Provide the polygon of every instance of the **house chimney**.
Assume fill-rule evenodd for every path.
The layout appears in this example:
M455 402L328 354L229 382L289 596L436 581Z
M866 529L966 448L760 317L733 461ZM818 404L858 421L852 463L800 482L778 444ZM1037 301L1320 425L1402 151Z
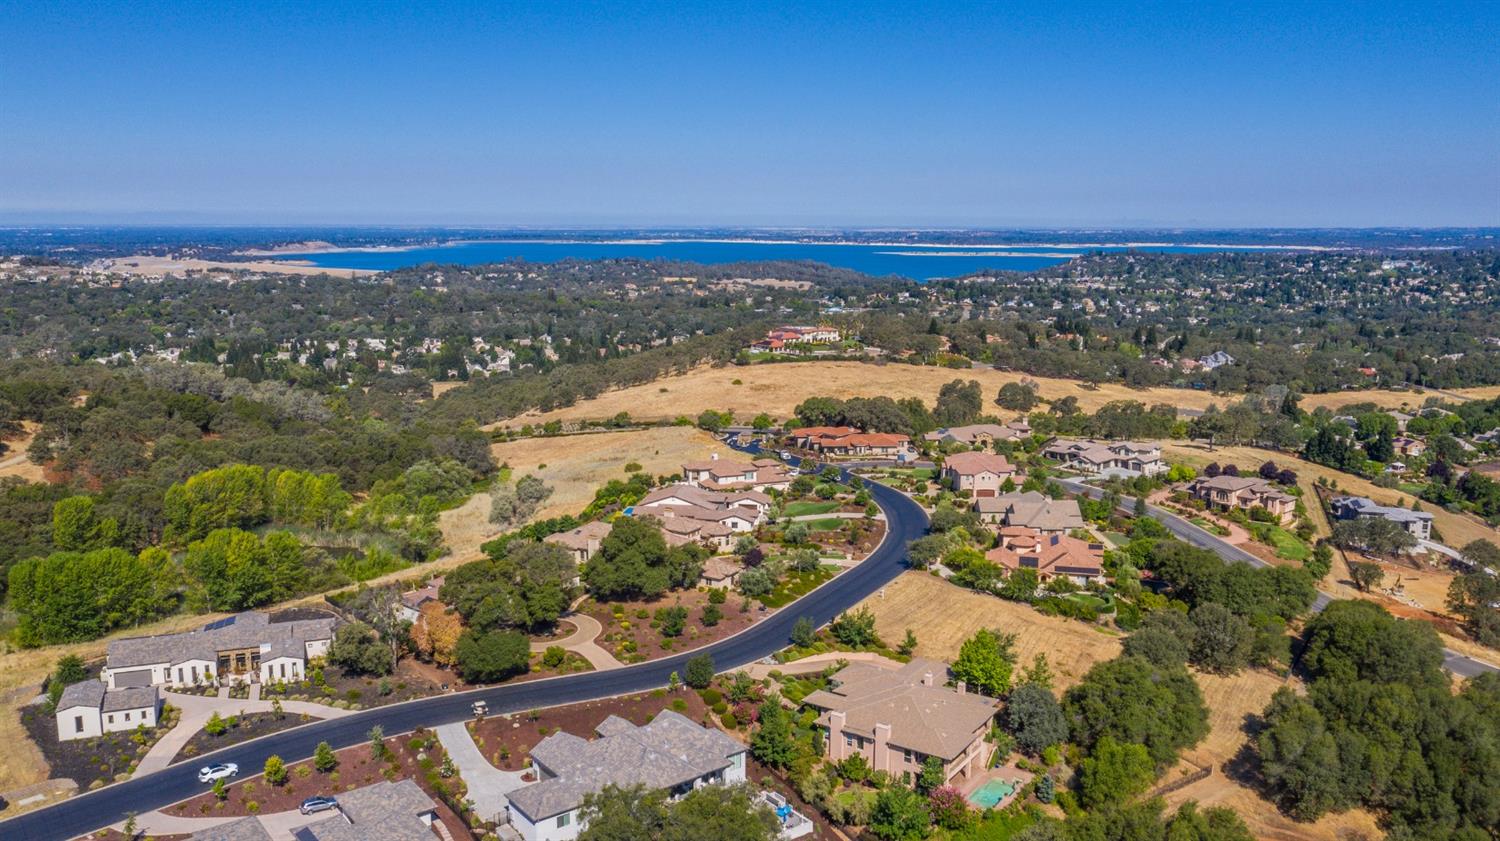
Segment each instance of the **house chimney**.
M966 693L966 682L964 681L960 680L956 682L956 692L961 695Z
M713 452L710 456L710 461L717 461L719 457L718 452Z
M934 675L929 671L923 674L921 681L921 685L930 687L934 685Z
M843 736L843 730L846 720L845 712L833 711L829 713L829 726L828 753L830 760L839 761L846 757Z
M874 739L872 767L877 770L891 771L888 750L888 744L892 727L888 724L877 723L874 727Z

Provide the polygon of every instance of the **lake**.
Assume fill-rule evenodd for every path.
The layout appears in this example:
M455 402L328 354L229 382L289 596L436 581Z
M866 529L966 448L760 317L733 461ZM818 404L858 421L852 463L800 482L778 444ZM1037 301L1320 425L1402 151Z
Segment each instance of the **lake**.
M331 251L285 256L329 268L388 270L429 263L474 265L520 258L532 262L552 262L569 259L640 258L715 264L760 261L815 261L876 276L898 275L921 280L969 275L984 269L1030 271L1056 265L1089 251L1124 251L1125 247L993 246L972 245L946 246L795 243L760 241L675 240L665 241L594 241L586 242L507 240L458 243L404 250L364 251ZM1240 250L1230 246L1150 245L1137 247L1136 251L1201 252Z

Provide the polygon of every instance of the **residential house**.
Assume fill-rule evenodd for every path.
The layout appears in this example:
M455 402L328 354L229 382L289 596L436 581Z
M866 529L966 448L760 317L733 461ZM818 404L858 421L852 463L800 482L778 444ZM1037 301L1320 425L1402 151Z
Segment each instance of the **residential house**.
M736 538L735 533L730 527L718 522L701 520L691 516L676 515L674 509L664 509L660 514L648 513L661 529L664 538L669 546L676 546L694 543L702 544L716 551L724 552L731 550Z
M707 586L722 589L731 589L736 585L739 575L744 569L744 565L733 556L717 556L709 559L704 563L701 579L702 583Z
M760 459L748 463L720 459L715 452L708 461L683 463L682 470L686 481L711 490L753 490L761 492L771 489L783 490L790 486L793 478L780 461L773 459Z
M570 552L576 564L581 565L593 557L600 549L603 539L608 536L612 529L611 523L595 520L571 530L555 533L543 538L543 542L560 546Z
M1342 520L1349 520L1364 517L1379 517L1398 524L1410 534L1419 540L1430 540L1433 521L1433 516L1430 512L1414 511L1396 506L1384 506L1376 504L1373 500L1363 497L1344 496L1331 499L1330 508L1335 518Z
M1035 490L976 499L973 508L983 522L1007 526L1022 527L1034 530L1044 535L1067 533L1074 529L1082 529L1085 524L1077 501L1073 499L1053 499Z
M1060 461L1066 466L1088 473L1125 476L1145 475L1150 476L1165 473L1169 468L1162 458L1160 447L1153 444L1126 442L1101 443L1094 441L1059 440L1050 444L1041 451L1044 456Z
M915 457L916 452L908 436L894 433L871 433L855 432L842 434L825 434L812 437L807 440L807 448L828 456L843 457L892 458L900 460L908 460Z
M1263 508L1275 516L1283 524L1291 522L1295 517L1296 497L1289 495L1270 482L1257 476L1240 476L1220 475L1213 477L1200 477L1189 484L1187 490L1191 496L1221 510L1239 510L1248 511L1256 507Z
M999 495L1005 482L1017 476L1017 469L1003 455L978 451L967 451L948 455L944 460L942 468L942 479L958 492L968 492L977 497L993 497Z
M1216 368L1234 364L1236 360L1233 356L1222 350L1219 350L1205 356L1199 357L1197 361L1203 370L1214 370Z
M1398 431L1405 433L1408 423L1416 416L1396 410L1389 410L1384 413L1390 416L1396 421Z
M1081 586L1103 579L1103 545L1058 533L1043 536L1035 530L1017 526L1001 528L1000 545L986 553L986 558L1010 571L1029 569L1036 571L1040 582L1044 583L1056 577L1064 577Z
M1423 440L1405 436L1395 437L1392 443L1394 449L1398 454L1409 457L1418 457L1425 453L1427 446Z
M430 602L439 602L440 591L445 582L445 576L436 576L420 588L402 593L400 597L399 613L402 619L415 623L420 618L422 606Z
M193 833L189 841L277 841L289 837L295 841L434 841L450 838L438 819L436 802L411 779L385 781L336 794L337 807L296 829L272 834L256 816L240 818Z
M830 327L800 326L784 326L768 331L767 338L787 342L818 343L829 344L841 341L842 335L838 329Z
M938 429L925 435L926 440L938 443L951 443L964 444L972 446L990 444L996 441L1015 441L1028 437L1031 433L1031 428L1024 418L1003 424L976 424Z
M107 733L133 730L140 726L155 727L161 710L161 700L158 688L154 686L138 686L111 690L102 679L88 679L65 687L55 710L59 741L64 741L95 737Z
M109 643L103 677L110 689L153 685L190 686L215 683L262 682L303 679L308 673L308 661L325 656L332 639L335 622L333 618L272 622L266 613L251 611L209 623L200 630L183 633L121 639Z
M933 660L916 658L894 670L867 663L853 663L832 675L829 689L814 691L803 702L820 713L815 724L824 730L824 743L830 759L838 762L856 753L861 754L875 771L884 771L899 779L917 776L928 757L937 757L943 764L943 782L968 781L985 770L995 747L985 740L998 707L996 700L966 692L962 682L955 688L944 687L948 666Z
M811 426L793 429L787 433L786 438L789 445L802 449L812 449L812 440L860 433L858 428L846 426Z
M703 728L675 711L665 710L640 727L613 714L596 728L597 739L587 740L563 731L548 736L531 749L530 756L537 781L508 793L510 825L527 841L569 841L580 834L580 809L585 796L609 785L623 786L642 785L651 790L666 790L674 799L704 785L743 783L746 779L746 747L718 730Z
M772 502L770 497L762 493L748 490L724 492L710 491L690 484L678 483L653 490L632 507L633 513L650 514L660 517L681 516L722 523L736 532L749 532L763 520Z

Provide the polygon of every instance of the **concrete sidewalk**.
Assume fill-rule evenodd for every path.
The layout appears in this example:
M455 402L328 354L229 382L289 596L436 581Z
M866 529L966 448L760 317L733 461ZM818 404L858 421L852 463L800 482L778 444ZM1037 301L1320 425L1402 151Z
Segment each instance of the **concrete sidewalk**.
M569 636L560 640L541 643L531 643L532 652L541 652L552 646L559 646L567 650L578 654L588 660L595 670L619 669L625 665L619 661L608 651L594 642L603 632L603 626L593 617L579 613L573 613L562 616L561 620L574 625L577 630Z

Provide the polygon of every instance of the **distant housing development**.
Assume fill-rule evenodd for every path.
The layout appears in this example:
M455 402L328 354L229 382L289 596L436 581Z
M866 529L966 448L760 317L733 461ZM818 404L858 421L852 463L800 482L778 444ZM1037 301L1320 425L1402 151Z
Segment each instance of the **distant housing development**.
M566 732L550 734L533 748L530 755L538 781L508 793L510 823L525 841L569 841L580 834L580 808L586 795L612 784L618 786L643 785L652 790L666 790L674 799L704 785L740 783L746 780L746 747L718 730L703 728L675 711L665 710L641 727L612 714L596 728L597 739L587 740Z
M1396 523L1418 540L1430 540L1433 520L1433 516L1430 512L1413 511L1400 507L1379 505L1368 498L1345 496L1331 500L1330 507L1334 516L1342 520L1370 517L1378 517Z
M246 612L206 625L203 629L184 633L120 639L109 643L103 678L110 689L161 685L192 686L216 683L271 682L279 680L301 680L308 674L307 661L326 654L332 638L335 619L320 619L272 622L266 613Z

